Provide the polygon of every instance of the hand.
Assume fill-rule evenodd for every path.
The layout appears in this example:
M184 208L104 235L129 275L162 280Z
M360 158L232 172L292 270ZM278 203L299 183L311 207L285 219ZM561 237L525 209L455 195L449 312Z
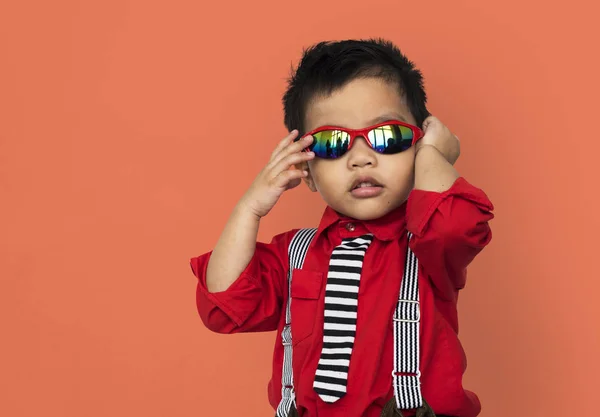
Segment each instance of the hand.
M307 174L304 170L297 169L293 166L315 158L313 152L303 152L303 149L310 145L313 139L308 136L297 142L293 142L298 133L295 129L281 141L273 152L268 163L254 181L240 202L243 207L248 209L259 218L264 217L275 205L284 191L298 186Z
M417 142L416 145L415 154L418 153L419 149L428 145L435 147L445 158L450 164L454 165L460 154L460 143L458 137L451 132L440 120L433 116L429 116L424 122L423 125L424 137Z

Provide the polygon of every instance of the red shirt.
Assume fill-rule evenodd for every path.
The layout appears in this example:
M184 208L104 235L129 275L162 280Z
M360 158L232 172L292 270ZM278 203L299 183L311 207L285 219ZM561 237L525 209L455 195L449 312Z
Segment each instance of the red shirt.
M326 209L302 269L294 271L292 285L293 374L298 412L301 417L315 417L354 416L379 417L383 406L393 395L392 389L393 349L392 315L397 302L406 256L407 230L414 234L410 244L419 261L419 278L421 309L421 376L423 396L437 414L460 417L478 416L481 407L477 396L463 388L462 379L466 364L465 354L458 338L457 305L458 292L465 286L467 266L492 238L488 222L492 217L493 205L483 192L459 178L450 189L442 193L413 190L405 204L383 217L372 221L360 221L339 216L331 207ZM287 296L288 245L296 230L275 236L270 244L257 243L255 254L247 268L227 290L219 293L209 293L206 288L206 270L210 253L191 259L193 273L198 277L197 304L200 316L210 330L221 333L279 331L275 343L272 378L268 387L269 402L276 409L281 397L281 379L283 352L280 335L285 321L285 303ZM333 404L326 403L317 396L312 386L321 350L323 335L325 285L331 251L346 237L354 237L372 232L374 239L364 259L358 303L357 331L349 368L347 394Z

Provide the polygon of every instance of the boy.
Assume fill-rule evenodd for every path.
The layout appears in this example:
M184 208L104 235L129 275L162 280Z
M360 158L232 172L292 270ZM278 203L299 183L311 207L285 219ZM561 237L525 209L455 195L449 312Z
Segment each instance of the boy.
M207 328L219 333L278 331L268 395L277 416L325 417L399 415L473 417L480 413L478 397L461 387L466 360L457 335L457 295L465 284L467 264L491 241L490 222L493 206L484 193L461 178L453 166L460 153L458 139L437 119L428 114L421 75L393 44L382 40L350 41L317 44L305 52L284 96L285 125L291 132L275 149L269 162L236 206L213 252L190 260L193 271L198 278L197 302L200 315ZM302 179L312 191L318 191L327 205L317 231L295 230L274 237L270 244L256 242L259 223L285 191L300 184ZM303 241L308 250L298 250Z

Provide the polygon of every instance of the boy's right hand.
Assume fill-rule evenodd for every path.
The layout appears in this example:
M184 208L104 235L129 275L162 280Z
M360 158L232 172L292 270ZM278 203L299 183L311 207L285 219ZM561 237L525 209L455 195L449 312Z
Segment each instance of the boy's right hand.
M304 170L297 169L293 166L314 159L314 152L303 152L303 149L310 145L313 137L308 136L297 142L293 142L298 134L298 130L293 130L281 141L273 152L268 163L254 181L240 202L242 206L246 208L259 218L264 217L274 206L285 191L298 186L307 174Z

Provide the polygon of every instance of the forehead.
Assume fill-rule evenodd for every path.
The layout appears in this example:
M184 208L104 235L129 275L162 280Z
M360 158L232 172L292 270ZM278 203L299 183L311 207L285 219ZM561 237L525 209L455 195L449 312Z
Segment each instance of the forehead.
M396 119L413 124L417 124L398 88L397 84L380 78L360 78L351 81L328 96L322 95L313 98L307 105L305 121L305 130L309 131L318 127L328 125L339 126L354 129L363 128L390 119Z

